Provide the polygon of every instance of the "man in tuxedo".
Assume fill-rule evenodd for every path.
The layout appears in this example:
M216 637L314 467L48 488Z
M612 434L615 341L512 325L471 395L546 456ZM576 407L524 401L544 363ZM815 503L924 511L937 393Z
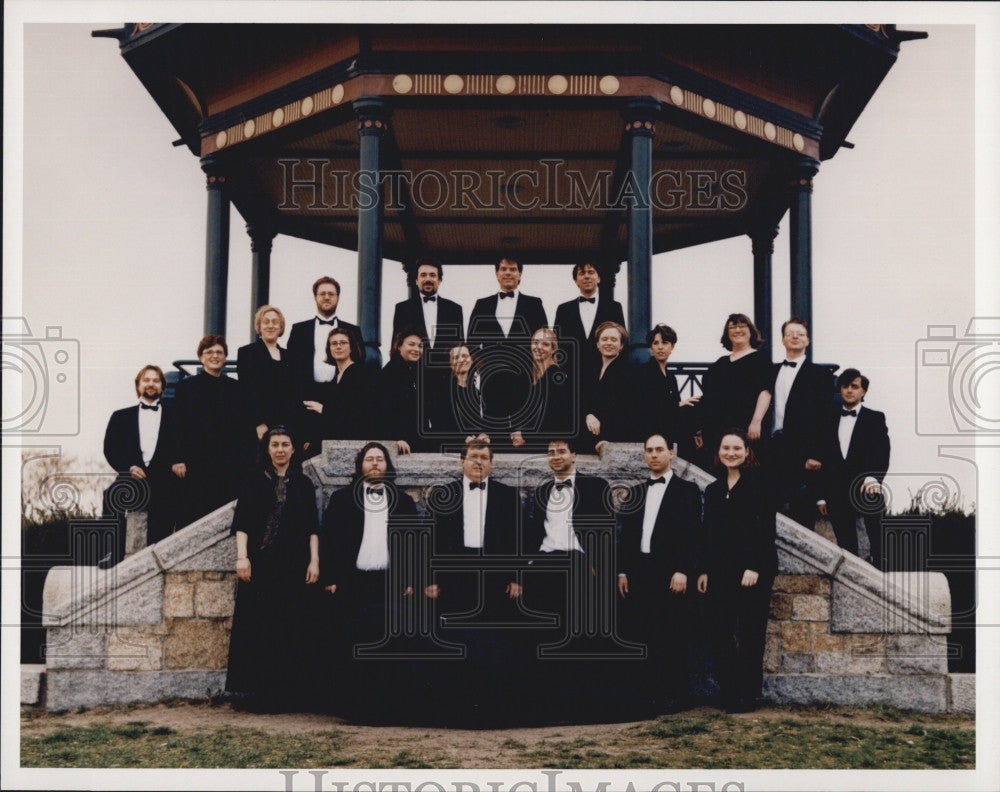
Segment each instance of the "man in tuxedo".
M785 349L785 360L773 365L772 386L772 433L766 453L775 486L775 503L779 510L806 527L812 527L815 517L815 508L809 494L810 477L817 477L820 467L823 430L833 399L833 378L829 372L807 360L805 352L810 342L808 324L803 320L793 316L782 325L782 344Z
M523 592L516 575L520 499L517 490L491 478L493 455L488 436L468 438L461 453L462 478L434 488L426 501L433 521L432 542L434 559L451 562L451 569L438 571L424 594L438 603L441 614L439 637L464 648L465 656L461 663L445 662L443 680L453 693L440 699L451 700L456 719L474 718L479 725L513 716L523 683L524 647L517 631L509 628L519 623L517 603Z
M405 696L404 674L398 663L387 663L384 658L367 659L358 654L358 647L392 640L392 627L405 620L406 609L412 607L414 575L405 552L405 532L420 527L414 500L395 483L395 467L387 448L379 442L368 442L356 453L354 474L349 485L332 493L324 512L320 537L320 585L324 593L325 624L317 631L321 650L329 660L331 690L325 693L328 705L344 707L365 717L377 718L400 705Z
M364 348L364 341L358 327L342 320L336 315L340 294L340 283L330 276L323 276L316 280L312 287L317 312L314 318L293 324L288 338L287 349L295 397L298 402L323 400L323 384L331 382L337 374L337 367L327 362L327 338L331 330L338 327L346 329L355 336L359 344ZM319 439L322 435L321 415L303 408L299 411L296 421L300 436L304 438L303 449L308 457L320 452Z
M645 695L652 697L659 713L677 712L686 706L688 681L686 671L688 632L684 597L688 587L688 578L696 567L702 508L700 491L694 483L679 478L670 468L675 452L666 437L656 433L644 442L644 459L649 472L648 480L631 487L619 510L618 526L617 587L620 598L626 636L645 643L648 649L643 678Z
M448 362L448 352L453 347L464 343L464 316L462 307L457 303L439 295L439 291L443 278L443 267L437 260L429 257L417 259L414 281L419 294L395 305L392 336L407 328L419 329L423 338L425 352L440 351L446 367Z
M882 565L882 543L881 516L885 508L881 486L890 462L890 442L884 413L866 408L862 404L871 382L857 368L847 368L838 376L837 383L842 399L842 407L836 410L827 422L821 458L820 495L817 504L820 513L830 518L839 546L852 554L858 554L858 521L862 522L871 546L868 561L880 569Z
M555 330L560 342L560 349L567 356L563 366L571 377L571 382L578 382L576 372L586 371L586 365L599 365L600 357L596 347L595 331L604 321L612 321L624 326L625 322L622 305L616 301L602 297L598 288L601 282L601 276L591 262L584 262L573 265L572 276L579 290L578 297L558 305L555 316Z
M454 347L464 344L464 315L462 307L457 303L440 296L439 291L443 277L443 267L436 259L424 257L417 260L414 281L419 294L396 304L393 319L393 338L401 331L416 329L424 340L424 362L423 373L426 381L422 383L423 407L426 410L446 403L451 372L449 354ZM430 425L431 432L441 428Z
M536 609L559 613L563 634L572 612L576 611L582 628L588 612L597 615L603 605L593 601L596 580L611 585L604 567L612 564L611 553L600 553L601 545L613 537L615 522L609 486L605 479L578 473L575 467L576 441L560 439L548 442L547 463L554 476L537 488L528 498L525 509L523 552L529 555L544 556L554 554L570 557L573 564L568 586L565 571L531 572L527 578L536 582L539 595L530 597L530 602L539 604ZM529 594L534 595L534 587L528 582ZM590 625L592 634L599 632L597 626Z
M176 478L171 469L176 430L175 416L170 407L160 402L165 382L164 374L158 366L150 364L143 367L135 377L135 387L139 399L138 404L115 411L110 417L105 433L103 449L106 460L119 473L116 481L105 493L104 514L109 517L116 511L120 516L114 562L122 559L125 547L125 514L115 506L115 489L124 492L131 488L125 482L137 483L143 492L147 517L147 544L151 545L171 534L175 527Z
M505 619L512 613L507 601L519 599L522 589L513 571L482 572L475 560L484 556L517 557L517 532L521 501L516 490L490 478L493 453L488 437L481 436L467 440L461 452L462 479L433 488L426 502L433 520L433 552L435 557L470 556L469 569L448 573L441 573L425 594L434 599L440 597L443 608L454 616L445 618L446 623L459 623L458 614L464 614L485 623L498 615Z
M479 363L484 400L486 429L507 437L515 428L515 417L528 401L532 380L531 335L540 328L547 326L547 318L541 299L521 293L519 287L524 265L507 255L494 266L500 292L477 300L470 316L468 335L468 346Z

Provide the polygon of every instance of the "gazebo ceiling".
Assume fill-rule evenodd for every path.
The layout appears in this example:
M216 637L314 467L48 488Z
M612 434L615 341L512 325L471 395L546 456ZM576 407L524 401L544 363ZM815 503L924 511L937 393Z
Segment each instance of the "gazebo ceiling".
M492 262L502 250L534 262L563 262L589 255L614 264L627 258L626 206L639 189L630 179L628 123L653 131L653 253L743 234L779 220L788 206L788 188L801 161L829 159L844 143L846 134L894 61L900 40L912 37L889 26L620 26L208 25L131 25L118 32L123 55L177 129L184 144L225 176L229 196L248 223L317 242L356 249L358 220L359 116L382 131L380 166L385 174L384 255L404 261L430 253L449 263Z

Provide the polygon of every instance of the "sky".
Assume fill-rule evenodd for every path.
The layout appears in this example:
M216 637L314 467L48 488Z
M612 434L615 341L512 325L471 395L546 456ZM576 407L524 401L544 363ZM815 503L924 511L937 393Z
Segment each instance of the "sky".
M123 19L286 21L293 18L429 21L462 7L463 21L504 22L513 9L525 21L561 21L569 4L485 5L354 3L186 3L162 4L13 2L5 7L3 317L26 319L30 335L4 320L4 475L3 556L16 558L17 478L23 448L74 456L81 475L110 473L100 454L109 413L134 401L133 377L141 365L192 357L202 332L206 198L199 162L186 148L170 145L178 136L120 56L116 40L90 38L90 30L120 27ZM997 110L1000 13L996 4L809 4L808 19L796 4L768 4L768 11L735 4L616 4L613 20L601 4L577 4L581 20L621 22L773 21L822 22L886 19L905 29L927 30L929 39L909 42L848 137L854 146L821 165L812 195L813 360L860 368L872 381L866 404L886 413L893 447L889 484L893 507L904 507L925 486L977 511L982 525L997 525L995 482L1000 480L1000 371L996 338L971 338L965 333L972 317L1000 317ZM717 342L727 313L753 311L750 239L740 238L654 257L652 319L673 325L680 337L672 361L712 361L724 352ZM280 236L273 247L271 298L290 323L312 315L311 282L321 274L333 274L343 286L339 315L356 320L356 254ZM250 249L242 218L232 212L227 332L231 355L250 339ZM47 410L36 432L18 418L23 381L14 358L25 351L44 357L48 367L42 389ZM441 293L471 309L474 300L496 288L491 267L447 267ZM567 267L528 266L520 287L528 294L545 295L547 311L576 294ZM787 217L774 244L774 337L789 310ZM383 270L383 345L393 304L407 295L399 263L386 261ZM998 538L982 535L979 549L984 585L997 576ZM930 328L954 327L954 339L929 339ZM975 393L982 401L970 419L966 407ZM996 610L988 610L979 623L998 625ZM625 267L615 295L626 302Z

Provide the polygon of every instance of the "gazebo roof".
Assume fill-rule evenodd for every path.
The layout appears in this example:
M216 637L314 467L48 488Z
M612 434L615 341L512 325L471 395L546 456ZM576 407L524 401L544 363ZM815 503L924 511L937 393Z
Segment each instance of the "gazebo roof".
M801 160L832 158L897 56L900 40L917 37L889 25L729 26L703 25L397 25L131 24L116 32L123 56L176 129L182 143L225 175L229 196L247 222L283 234L356 250L358 220L359 120L384 130L380 169L390 172L384 218L384 255L406 262L427 252L447 263L493 262L500 251L515 251L525 262L558 263L588 255L615 265L628 257L624 204L636 191L629 178L629 124L652 125L654 254L775 226L788 207L788 187Z

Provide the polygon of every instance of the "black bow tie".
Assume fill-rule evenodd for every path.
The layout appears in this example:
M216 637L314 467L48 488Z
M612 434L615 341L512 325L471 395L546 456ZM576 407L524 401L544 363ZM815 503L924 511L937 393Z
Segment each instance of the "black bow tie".
M797 367L797 362L787 361L787 360L782 362L782 366L787 366L793 368L793 369Z
M499 293L499 299L511 298L515 297L515 292L503 292L503 291Z
M159 404L155 404L151 405L144 403L140 403L140 409L147 410L158 411L159 407Z
M380 496L384 493L384 489L381 487L376 487L366 486L365 491L366 495L376 494Z
M651 486L657 484L665 484L665 477L660 477L656 478L653 478L646 481L647 486Z
M336 318L331 319L327 320L321 319L317 317L316 321L321 325L332 326L336 326Z
M857 412L856 408L851 410L841 410L841 417L857 417Z
M428 296L422 296L422 301L425 303L432 302L436 301L436 295L430 295Z
M485 490L486 486L485 480L481 482L469 482L469 490L477 490L475 489Z
M562 490L566 488L572 487L572 480L566 480L562 482L556 482L554 486L555 490Z
M579 303L587 303L596 304L596 297L587 297L581 296L577 298Z

